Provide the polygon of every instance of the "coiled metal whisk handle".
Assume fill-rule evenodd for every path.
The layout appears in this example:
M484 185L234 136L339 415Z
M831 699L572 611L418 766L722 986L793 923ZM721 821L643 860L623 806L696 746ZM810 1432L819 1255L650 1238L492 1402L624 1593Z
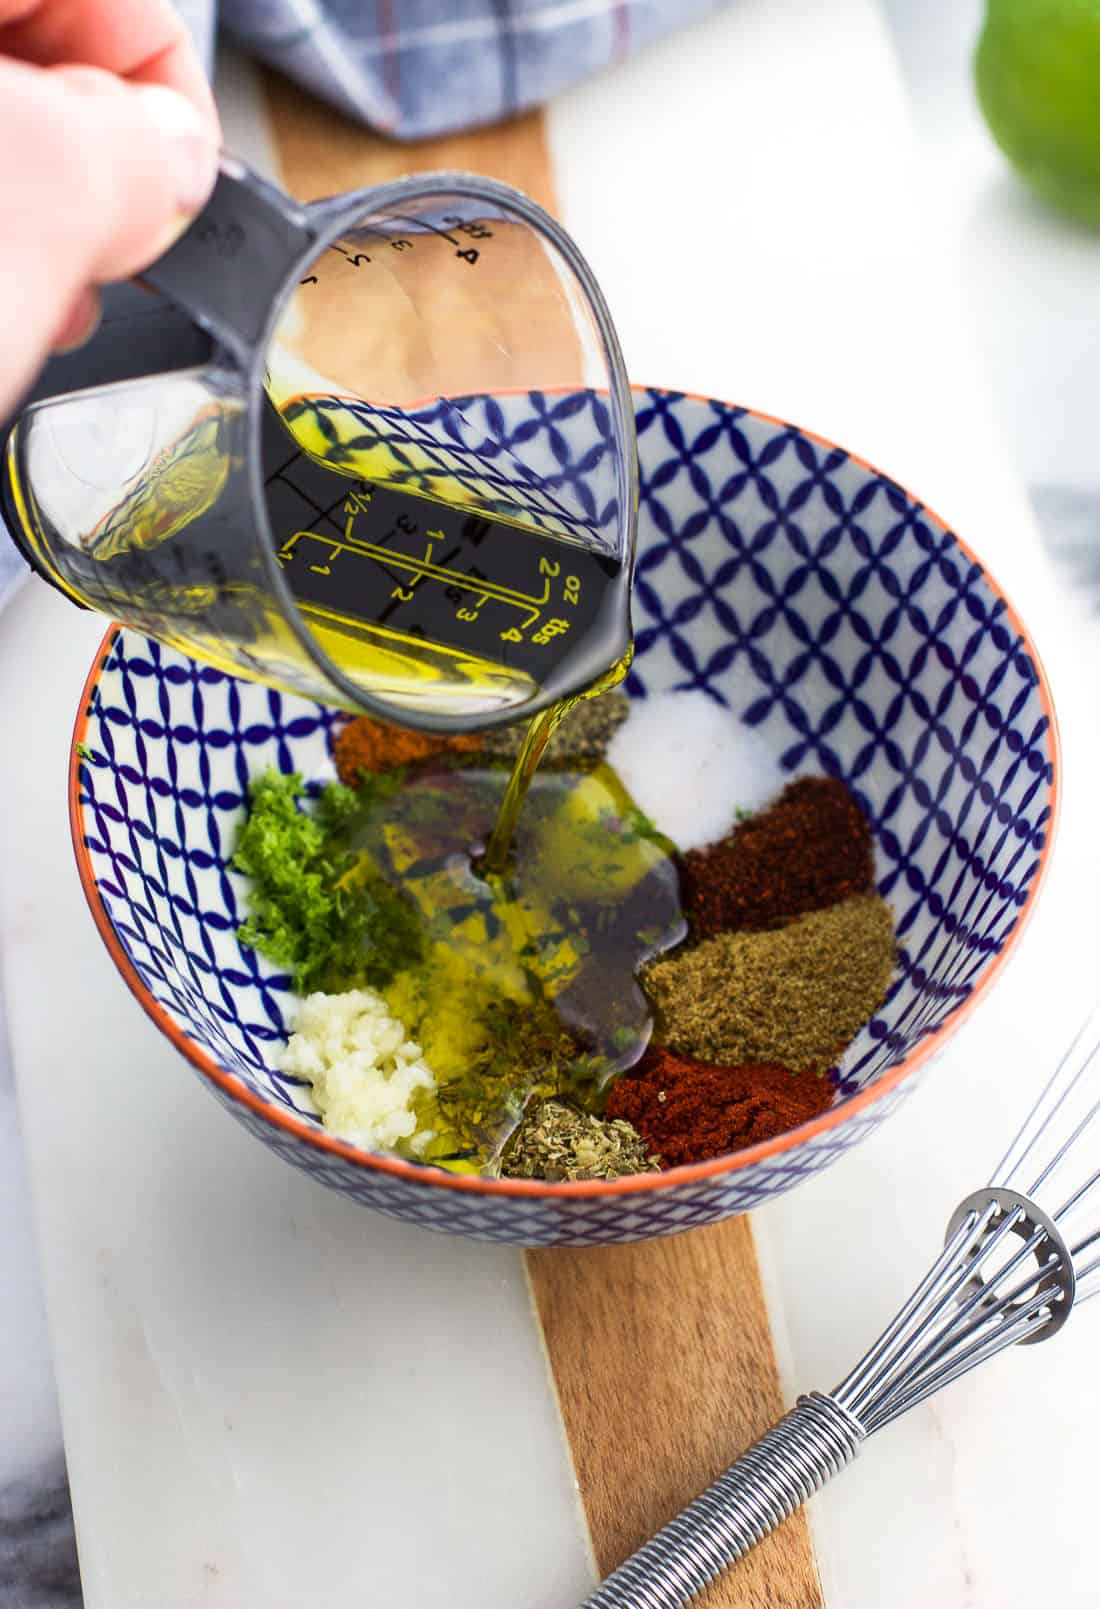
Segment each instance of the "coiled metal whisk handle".
M581 1609L680 1609L789 1516L853 1459L868 1434L860 1422L829 1395L814 1393L801 1398L794 1409L747 1451L703 1493L612 1574L583 1605Z

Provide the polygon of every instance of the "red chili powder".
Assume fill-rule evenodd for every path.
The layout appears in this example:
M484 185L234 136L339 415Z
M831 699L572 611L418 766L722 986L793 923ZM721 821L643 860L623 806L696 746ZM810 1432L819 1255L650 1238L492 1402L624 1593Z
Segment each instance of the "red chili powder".
M480 737L472 735L442 737L392 726L364 716L354 719L337 732L333 740L333 755L339 779L349 787L356 787L362 771L375 772L399 768L447 752L475 751L481 747Z
M740 1150L802 1124L829 1107L833 1091L827 1079L812 1072L794 1073L778 1065L719 1066L678 1056L664 1048L650 1046L637 1066L612 1085L606 1108L606 1117L626 1119L637 1129L665 1168L706 1160Z
M748 819L717 843L683 856L683 905L695 935L703 939L728 930L757 930L775 927L794 917L870 891L873 885L872 837L868 821L845 784L837 778L815 777L792 782L773 805Z

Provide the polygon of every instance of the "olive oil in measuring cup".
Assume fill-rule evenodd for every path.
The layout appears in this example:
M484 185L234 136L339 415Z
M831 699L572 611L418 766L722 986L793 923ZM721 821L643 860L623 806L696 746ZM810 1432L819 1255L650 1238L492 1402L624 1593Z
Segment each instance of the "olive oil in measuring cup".
M448 733L534 716L593 687L626 660L637 487L631 398L610 316L587 264L554 220L510 188L471 175L427 175L302 207L227 158L209 205L176 245L142 277L145 288L109 288L101 331L82 352L51 362L23 413L7 428L1 480L5 516L35 568L69 597L228 672L416 728Z
M301 451L287 463L286 438L274 409L270 409L265 437L266 495L282 575L314 637L347 674L378 689L396 707L416 708L428 701L442 714L513 713L550 706L577 688L599 682L630 644L628 564L604 547L588 546L546 520L541 526L488 516L479 509L409 489L398 480L374 481L337 473L324 461Z
M313 257L271 330L264 369L266 495L283 574L316 643L353 680L400 708L475 725L485 717L534 713L595 683L626 650L634 520L633 414L613 371L616 358L580 270L503 208L474 210L459 196L446 203L413 201L373 212ZM300 451L288 470L282 469L286 435Z
M586 546L569 536L513 520L491 519L428 494L411 495L400 483L400 463L391 482L343 484L322 456L327 440L317 420L342 419L347 444L346 412L325 399L295 401L295 441L309 440L315 451L282 465L279 460L286 443L274 408L268 414L265 455L269 511L285 533L277 552L298 608L332 659L383 686L395 703L427 690L438 705L450 700L457 706L496 701L500 709L540 706L518 758L481 866L485 874L503 871L518 815L547 742L578 697L593 696L620 682L630 665L629 568L603 549ZM309 529L299 529L295 514L299 498L306 497L314 513ZM343 463L356 449L344 444Z

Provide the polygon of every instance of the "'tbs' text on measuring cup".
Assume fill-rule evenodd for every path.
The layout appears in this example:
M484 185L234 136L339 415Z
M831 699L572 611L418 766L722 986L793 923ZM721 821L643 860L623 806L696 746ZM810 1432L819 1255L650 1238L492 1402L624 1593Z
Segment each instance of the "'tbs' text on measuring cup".
M3 473L5 512L31 564L70 597L231 672L425 729L460 730L525 716L590 685L627 652L637 486L631 397L610 316L588 267L559 225L515 190L463 174L428 175L301 207L229 159L206 210L136 287L112 289L101 333L79 354L53 360L8 436Z

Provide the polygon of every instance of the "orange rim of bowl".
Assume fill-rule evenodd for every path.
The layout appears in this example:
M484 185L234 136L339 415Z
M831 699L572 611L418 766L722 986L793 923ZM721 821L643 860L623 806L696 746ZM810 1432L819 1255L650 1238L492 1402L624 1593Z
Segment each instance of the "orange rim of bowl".
M317 1151L419 1186L484 1196L566 1200L630 1195L704 1183L782 1154L848 1121L874 1104L927 1064L988 994L1024 934L1047 876L1060 813L1061 740L1048 677L1027 627L985 564L944 520L869 461L818 434L766 413L719 401L718 406L798 433L827 449L840 452L877 477L898 487L975 564L996 596L1003 601L1009 622L1020 636L1035 671L1040 700L1047 721L1051 775L1048 820L1038 868L1010 936L971 993L910 1055L878 1076L874 1082L800 1126L735 1153L650 1174L614 1179L554 1183L460 1175L360 1149L337 1139L295 1113L255 1094L238 1075L225 1070L189 1039L145 985L118 938L100 894L84 835L80 798L80 753L91 711L92 695L122 626L109 626L84 684L74 728L69 775L69 819L78 873L95 925L120 974L146 1014L179 1051L201 1073L233 1100ZM718 400L701 394L633 385L634 394L652 392L708 404Z

